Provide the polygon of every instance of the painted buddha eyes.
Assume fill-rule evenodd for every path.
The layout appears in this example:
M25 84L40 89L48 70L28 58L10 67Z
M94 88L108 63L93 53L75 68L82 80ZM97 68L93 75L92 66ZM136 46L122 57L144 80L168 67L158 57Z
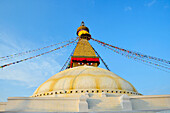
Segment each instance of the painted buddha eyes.
M85 63L79 62L76 64L80 65L84 65ZM87 66L88 65L93 65L93 63L86 63Z
M87 65L93 65L93 63L87 63Z
M84 63L78 62L79 65L84 65Z

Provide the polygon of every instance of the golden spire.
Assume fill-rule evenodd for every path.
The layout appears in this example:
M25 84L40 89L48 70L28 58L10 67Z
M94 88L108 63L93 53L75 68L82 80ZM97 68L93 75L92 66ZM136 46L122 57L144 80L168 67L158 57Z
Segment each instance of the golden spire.
M85 25L83 21L82 21L81 25L77 30L77 35L79 36L79 40L74 52L74 53L71 59L70 66L71 67L81 66L85 65L96 66L96 67L100 64L99 59L100 58L96 56L95 52L92 47L88 41L89 39L90 41L91 36L89 32L89 30Z

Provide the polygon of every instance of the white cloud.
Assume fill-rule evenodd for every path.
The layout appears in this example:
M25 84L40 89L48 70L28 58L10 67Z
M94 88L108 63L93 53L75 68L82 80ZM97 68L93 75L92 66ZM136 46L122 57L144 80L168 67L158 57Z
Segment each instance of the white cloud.
M144 5L150 7L156 3L156 0L152 0L152 1Z
M58 71L58 70L55 69L60 69L61 67L57 62L52 60L49 63L49 59L48 62L44 60L43 61L33 62L34 61L27 63L29 62L25 63L27 62L24 63L15 65L16 66L7 67L2 70L0 70L0 79L9 80L13 80L18 81L29 87L33 87L38 85L40 83L48 78ZM55 62L55 66L51 64L54 64Z
M0 79L5 80L9 80L18 81L18 84L22 84L28 87L32 87L36 86L41 83L47 79L51 76L58 72L61 67L57 61L56 61L52 55L44 55L43 57L39 57L37 60L36 58L22 63L7 67L2 70L0 70ZM26 41L22 41L22 42L15 39L10 38L10 36L1 34L0 37L0 56L8 55L11 53L16 53L26 51L21 49L24 48L25 48L29 50L26 46L25 44L29 42L23 43ZM0 65L4 64L2 63L4 62L0 62ZM62 55L61 53L57 55ZM55 56L57 54L56 52ZM32 45L31 43L30 45ZM30 48L32 48L31 46ZM14 60L16 60L15 58Z
M129 7L125 7L125 11L131 11L132 9L132 7L128 6Z

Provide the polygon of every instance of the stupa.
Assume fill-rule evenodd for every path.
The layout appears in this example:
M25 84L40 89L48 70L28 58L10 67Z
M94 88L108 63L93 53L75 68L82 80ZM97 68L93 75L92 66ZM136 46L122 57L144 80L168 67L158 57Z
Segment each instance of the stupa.
M79 40L70 61L69 65L67 69L58 73L51 77L37 88L33 95L29 97L9 97L8 102L0 103L0 111L21 112L96 112L100 111L105 112L124 111L131 112L141 112L145 111L152 112L159 112L170 109L170 95L150 95L144 96L138 92L135 88L131 83L110 71L105 69L99 68L100 62L99 56L97 56L93 48L88 41L92 38L91 37L89 30L84 24L84 22L82 22L81 26L77 29L77 33Z

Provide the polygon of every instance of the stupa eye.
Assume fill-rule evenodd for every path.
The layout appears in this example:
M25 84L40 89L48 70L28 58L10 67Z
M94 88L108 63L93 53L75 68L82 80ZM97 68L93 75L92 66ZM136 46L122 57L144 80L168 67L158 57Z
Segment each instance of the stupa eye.
M79 65L83 65L85 63L80 62L76 63Z
M80 63L80 65L83 65L85 63Z
M87 65L93 65L93 63L87 63Z

